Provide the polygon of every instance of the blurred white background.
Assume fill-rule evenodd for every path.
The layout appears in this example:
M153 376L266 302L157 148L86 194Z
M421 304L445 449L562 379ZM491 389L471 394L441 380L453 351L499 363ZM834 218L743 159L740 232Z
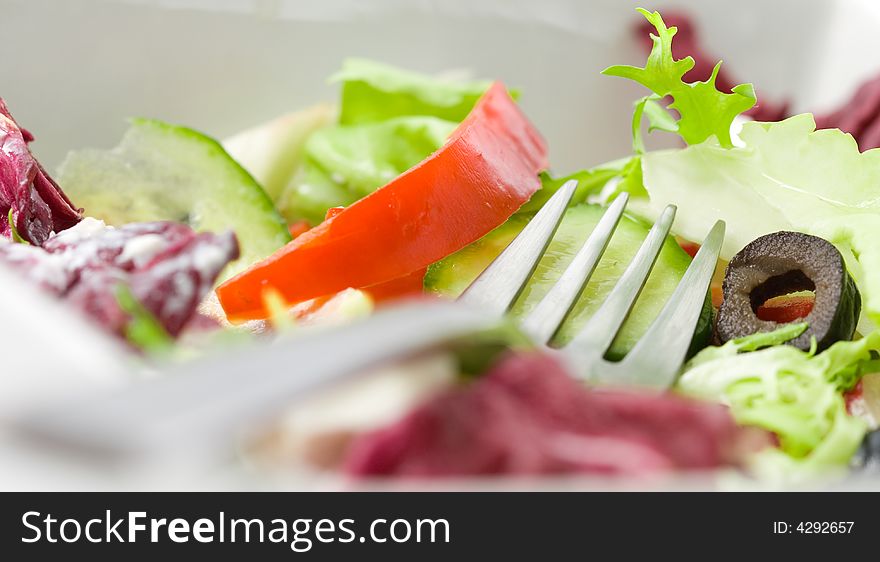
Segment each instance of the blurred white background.
M643 63L645 57L634 39L635 7L684 9L695 17L703 42L713 55L722 57L736 78L756 84L759 95L791 96L796 108L820 109L844 97L858 81L880 69L880 36L876 32L880 3L870 0L625 1L621 0L320 0L0 0L6 48L0 67L0 91L19 121L38 137L34 149L51 171L71 147L115 145L125 127L125 117L141 115L182 123L220 137L294 109L336 96L336 88L326 82L345 56L365 56L424 71L466 69L481 77L501 79L523 91L522 105L551 142L551 162L560 173L616 158L628 152L631 103L641 93L638 85L598 74L604 67L617 63Z

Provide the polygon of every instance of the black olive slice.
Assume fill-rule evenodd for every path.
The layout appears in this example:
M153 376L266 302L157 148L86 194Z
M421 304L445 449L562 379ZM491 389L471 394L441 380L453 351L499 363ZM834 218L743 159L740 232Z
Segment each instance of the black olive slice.
M838 341L851 339L855 331L860 311L861 301L858 289L847 271L842 255L832 244L822 238L801 233L782 231L762 236L750 243L732 259L728 265L723 283L723 300L717 316L715 331L717 340L721 343L743 336L776 330L783 324L757 317L757 308L770 298L804 290L814 291L815 299L812 311L803 319L810 326L802 335L786 343L804 350L810 349L812 337L816 339L819 351Z

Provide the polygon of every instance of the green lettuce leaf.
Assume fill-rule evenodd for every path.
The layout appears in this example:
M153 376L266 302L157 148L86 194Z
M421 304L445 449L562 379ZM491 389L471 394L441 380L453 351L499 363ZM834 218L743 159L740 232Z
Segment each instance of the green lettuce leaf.
M653 220L670 203L679 206L674 231L689 240L701 240L718 218L726 221L727 233L721 257L728 259L754 238L780 230L800 231L827 239L840 250L861 292L863 300L863 321L859 329L864 333L880 323L880 208L880 148L860 154L854 138L838 130L816 130L812 114L802 114L777 123L745 122L740 137L745 146L726 149L711 141L684 149L650 152L641 156L643 186L650 198L634 198L629 209Z
M624 175L632 160L633 159L623 159L589 169L580 171L561 177L552 177L548 172L541 172L540 177L542 184L541 189L534 194L530 200L519 209L518 213L529 214L537 212L563 184L571 180L575 180L579 183L572 199L572 205L586 201L588 197L601 191L610 180Z
M367 59L352 58L344 61L342 70L330 79L343 83L340 107L340 124L352 124L381 121L402 116L431 116L454 122L461 122L492 83L487 81L468 82L455 80L447 80L405 70Z
M302 163L285 188L274 190L280 193L278 204L289 221L303 218L314 224L322 221L328 208L347 205L367 195L423 160L443 145L460 121L464 119L491 83L448 80L408 71L365 59L348 59L332 80L342 83L338 123L311 133L302 149Z
M456 123L433 117L419 116L415 117L400 117L378 122L328 127L313 133L306 143L304 150L304 163L291 188L280 204L293 215L303 217L313 223L321 222L328 207L345 206L369 194L421 161L440 147L456 127Z
M657 29L657 35L652 34L653 46L645 67L622 65L612 66L604 70L604 74L634 80L655 93L637 102L633 122L634 147L637 153L643 151L640 128L643 113L649 117L651 128L677 132L689 144L698 144L714 136L723 147L733 146L730 134L730 128L735 117L751 108L757 102L752 84L742 84L733 88L731 93L725 93L718 90L715 83L721 62L716 65L709 79L704 82L686 83L682 78L696 64L690 56L677 61L672 56L672 40L677 31L675 27L668 28L659 13L637 9ZM676 121L657 101L666 96L672 96L673 102L667 107L676 111L681 116Z
M860 366L870 360L872 351L880 350L880 332L873 332L860 340L839 342L818 355L778 344L797 336L807 326L800 324L786 326L775 332L733 340L722 346L707 348L696 355L687 365L677 384L677 390L690 396L727 403L738 423L760 427L776 433L780 443L779 452L770 453L773 462L762 461L762 468L768 471L771 464L799 471L819 472L828 468L846 464L858 447L866 430L866 423L848 414L841 392L855 384Z

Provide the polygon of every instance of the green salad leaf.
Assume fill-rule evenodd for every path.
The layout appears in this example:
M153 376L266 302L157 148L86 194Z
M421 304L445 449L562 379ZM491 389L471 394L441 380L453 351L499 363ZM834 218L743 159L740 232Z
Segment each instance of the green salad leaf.
M342 83L338 123L314 131L302 147L302 163L288 185L282 189L278 204L289 221L304 218L313 224L321 222L328 208L347 205L367 195L423 160L442 146L457 126L467 115L491 83L443 79L408 71L365 59L348 59L332 80Z
M421 161L440 147L456 127L456 123L430 116L411 116L359 124L328 127L315 132L307 141L304 150L304 164L295 179L293 187L280 203L289 212L315 223L322 221L327 208L347 205L369 194Z
M531 199L518 210L520 214L530 214L538 211L562 185L571 180L575 180L579 183L572 199L572 205L586 201L588 196L601 190L611 179L621 176L632 159L624 159L590 169L580 171L561 177L552 177L547 171L539 173L542 184L541 189L533 195Z
M674 232L690 240L701 240L718 218L726 221L728 230L721 256L727 260L754 238L776 231L791 230L815 235L831 241L841 252L862 294L864 319L859 329L864 333L871 330L871 325L880 325L880 246L876 242L880 235L880 149L860 153L853 137L838 130L816 130L813 115L803 114L775 123L745 122L740 137L745 146L725 149L712 141L682 149L651 152L642 155L643 186L650 198L634 198L630 209L650 219L655 219L666 205L671 203L679 206Z
M694 67L695 62L690 56L676 61L672 54L672 40L677 31L676 27L667 27L659 13L638 9L640 13L656 28L657 35L652 35L653 46L645 67L622 65L611 66L602 72L607 75L625 78L638 82L655 93L637 102L633 123L634 145L638 153L643 150L640 129L642 113L649 116L651 128L677 132L688 144L698 144L714 136L723 147L733 146L730 134L730 128L735 117L751 108L757 102L752 84L742 84L733 88L731 94L718 91L715 82L722 62L716 65L709 79L704 82L687 83L683 79L684 75ZM676 120L658 103L665 96L672 96L673 102L667 107L678 112L680 118Z
M847 463L859 445L866 429L864 421L848 414L841 392L854 384L860 371L860 365L870 360L872 351L880 350L880 332L873 332L860 340L838 342L822 353L816 354L779 344L798 335L805 329L806 324L792 324L769 334L758 334L731 341L720 347L709 347L697 354L687 365L677 384L677 390L690 396L727 403L738 423L760 427L777 434L780 444L780 449L768 452L773 462L761 461L761 468L769 470L770 463L799 471L818 471Z
M492 83L487 81L464 81L443 79L405 70L367 59L353 58L344 61L342 69L330 79L342 83L339 123L344 125L379 121L404 116L431 116L453 122L459 122L464 119L474 105Z

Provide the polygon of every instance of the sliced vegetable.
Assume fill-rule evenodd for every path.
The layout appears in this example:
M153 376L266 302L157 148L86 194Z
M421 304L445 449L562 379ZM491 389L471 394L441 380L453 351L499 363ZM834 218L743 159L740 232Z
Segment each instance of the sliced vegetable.
M30 151L28 144L34 138L29 132L19 127L11 115L4 101L0 97L0 236L19 239L38 246L43 244L53 231L60 231L71 227L81 220L81 210L76 208L54 180L48 175Z
M771 332L780 326L779 322L758 318L758 308L771 298L799 291L815 291L815 302L804 320L809 326L805 333L786 343L806 351L816 344L821 351L838 341L851 339L855 331L860 309L860 294L847 271L841 254L832 244L818 237L795 232L778 232L763 236L750 243L731 260L727 267L723 285L723 300L717 316L716 333L721 343L760 332Z
M370 295L374 302L383 302L397 299L405 297L413 297L424 293L423 286L423 282L427 269L423 268L396 279L364 288L363 291Z
M428 159L295 240L274 255L223 284L216 291L227 315L238 320L265 316L262 293L267 287L273 287L290 303L336 292L349 287L365 287L398 278L423 268L474 241L502 223L540 187L538 173L546 167L546 147L543 140L521 112L500 83L495 83L445 145Z
M281 199L281 206L288 210L288 219L301 216L314 224L321 222L328 208L348 205L376 190L419 162L442 146L450 134L455 130L457 123L432 117L412 116L389 119L385 121L325 128L314 133L305 144L303 165Z
M792 322L806 318L812 310L815 303L815 299L813 295L805 294L789 294L769 299L759 306L756 312L756 316L760 319L774 322L782 324Z
M307 141L314 132L335 123L336 109L330 104L322 103L306 109L279 117L269 122L241 132L223 141L223 148L256 179L275 203L281 213L291 223L300 218L294 210L288 207L292 197L288 190L293 186L291 182L295 174L301 167L305 157L304 150Z
M272 253L290 239L286 224L261 186L212 139L194 130L153 120L135 119L119 145L111 150L90 149L71 152L61 167L60 180L85 208L87 213L112 225L163 220L181 221L196 230L218 232L230 229L235 231L241 246L241 257L223 273L227 276Z
M333 79L342 82L339 123L324 128L309 137L302 149L302 164L276 200L289 221L305 219L314 225L321 222L328 208L348 205L374 191L439 149L488 88L490 83L442 79L407 71L377 62L361 59L350 59L345 62L342 70Z
M708 143L679 150L650 152L642 156L643 181L650 198L633 197L629 209L649 219L657 218L666 204L673 203L679 208L674 230L686 239L696 239L718 219L724 219L728 226L721 258L729 259L750 241L775 231L797 231L824 238L836 246L861 292L864 308L859 331L866 333L880 320L880 247L875 243L880 231L877 215L880 210L880 149L860 153L852 137L835 130L816 131L812 116L805 114L777 123L745 123L740 137L746 145L742 148L722 149L716 144Z
M568 209L549 247L512 311L513 316L522 317L529 313L552 287L602 217L604 209L596 205L580 204ZM553 345L565 345L596 311L619 279L648 233L648 228L629 217L624 216L572 314L554 339ZM666 243L635 306L608 352L609 358L618 359L625 355L642 336L668 300L692 259L670 238ZM516 215L503 225L473 244L431 266L425 279L426 288L439 295L453 298L458 296L514 238L529 221L521 215ZM694 337L695 346L702 347L706 345L711 334L711 305L708 301Z

